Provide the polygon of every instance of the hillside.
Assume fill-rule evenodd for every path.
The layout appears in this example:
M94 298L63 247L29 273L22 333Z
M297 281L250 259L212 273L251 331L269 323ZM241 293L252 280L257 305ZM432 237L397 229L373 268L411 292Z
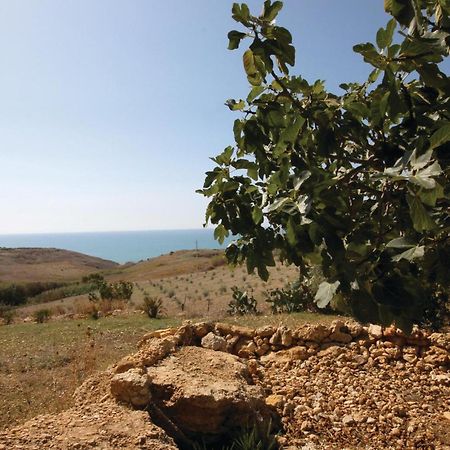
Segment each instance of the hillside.
M113 281L123 279L134 282L148 280L171 277L180 275L207 271L219 266L225 265L226 261L222 250L209 250L203 249L201 250L183 250L174 252L145 260L135 264L127 264L109 272L107 278Z
M24 282L67 281L76 280L87 274L98 271L102 271L112 269L119 265L115 262L71 251L51 248L0 248L0 282Z

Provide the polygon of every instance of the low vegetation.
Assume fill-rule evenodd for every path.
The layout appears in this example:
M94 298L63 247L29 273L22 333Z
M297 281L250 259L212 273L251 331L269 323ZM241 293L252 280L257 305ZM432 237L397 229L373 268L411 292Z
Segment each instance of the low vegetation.
M236 287L232 287L232 299L228 305L228 311L227 311L230 316L240 316L248 314L258 314L257 306L257 302L255 298L247 293L246 291L242 291Z
M149 318L154 319L158 318L162 315L163 311L163 304L162 300L158 297L151 297L148 293L144 293L143 304L143 310Z

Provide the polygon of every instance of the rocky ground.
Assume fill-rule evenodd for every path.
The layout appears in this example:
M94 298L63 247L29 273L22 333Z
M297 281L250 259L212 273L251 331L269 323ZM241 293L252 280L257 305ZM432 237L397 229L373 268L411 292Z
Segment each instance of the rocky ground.
M292 330L285 327L252 329L225 324L204 323L150 333L141 343L138 352L123 359L112 368L90 379L76 392L76 406L58 415L38 417L21 426L0 433L0 449L156 449L189 448L193 441L205 441L210 448L224 441L237 426L246 422L278 427L278 445L285 449L450 449L450 377L449 368L450 334L430 334L417 330L408 337L397 330L335 321L331 326L313 325Z

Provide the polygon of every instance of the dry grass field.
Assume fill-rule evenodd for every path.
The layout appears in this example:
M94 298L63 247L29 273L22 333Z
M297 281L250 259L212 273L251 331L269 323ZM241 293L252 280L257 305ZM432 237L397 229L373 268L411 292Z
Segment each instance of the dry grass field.
M139 338L147 331L176 324L177 320L151 320L143 316L136 315L131 317L107 318L98 321L80 320L52 321L44 324L27 323L0 327L0 428L22 422L38 414L49 413L63 410L71 405L73 391L86 377L96 371L101 370L124 355L133 351Z

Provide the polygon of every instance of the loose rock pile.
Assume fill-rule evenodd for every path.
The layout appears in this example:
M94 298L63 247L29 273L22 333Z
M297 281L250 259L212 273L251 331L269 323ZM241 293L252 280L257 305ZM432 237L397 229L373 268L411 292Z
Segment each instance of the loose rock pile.
M227 432L228 428L236 426L236 417L251 421L262 421L279 416L283 430L278 439L281 449L350 449L418 448L441 449L450 448L450 335L416 330L408 336L393 328L383 329L377 326L364 327L357 323L338 320L330 325L306 325L294 330L281 326L254 329L221 323L186 324L179 328L156 331L145 336L137 353L123 359L111 369L89 380L77 391L77 407L57 416L40 418L0 435L0 449L13 448L176 448L170 437L148 420L149 437L141 430L146 408L152 419L181 445L204 432L213 440ZM63 423L66 431L74 437L72 422L61 419L73 415L84 416L79 411L96 410L99 418L107 417L108 408L125 415L127 411L139 418L140 436L134 436L120 447L108 443L108 433L92 422L90 431L100 433L101 447L82 439L52 447ZM49 435L48 444L37 438L45 432ZM162 447L155 446L156 435ZM22 440L28 432L28 441Z

